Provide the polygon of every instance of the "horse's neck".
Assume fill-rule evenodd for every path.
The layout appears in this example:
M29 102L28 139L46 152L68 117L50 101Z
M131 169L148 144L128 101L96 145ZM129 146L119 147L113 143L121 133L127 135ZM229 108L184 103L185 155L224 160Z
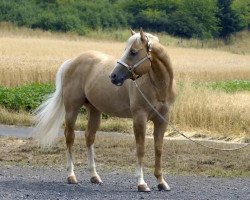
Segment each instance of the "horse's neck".
M162 102L165 102L167 98L168 92L170 90L172 90L173 78L173 72L170 60L164 49L160 44L157 43L153 45L153 46L151 54L152 54L152 66L149 75L151 82L156 91L157 95L157 99Z

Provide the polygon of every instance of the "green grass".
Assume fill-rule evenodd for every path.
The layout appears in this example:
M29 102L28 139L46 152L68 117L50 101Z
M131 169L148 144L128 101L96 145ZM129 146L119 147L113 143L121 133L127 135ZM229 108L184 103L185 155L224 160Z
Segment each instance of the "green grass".
M218 90L222 90L226 92L230 92L231 94L231 92L246 91L250 91L250 81L242 80L233 80L229 81L219 82L215 82L207 85L209 86L207 87L211 87L213 89Z
M194 87L205 87L209 88L213 90L218 90L223 91L229 93L231 93L243 91L250 91L250 81L244 80L231 80L227 81L216 82L198 83L193 83ZM182 85L181 86L182 88Z

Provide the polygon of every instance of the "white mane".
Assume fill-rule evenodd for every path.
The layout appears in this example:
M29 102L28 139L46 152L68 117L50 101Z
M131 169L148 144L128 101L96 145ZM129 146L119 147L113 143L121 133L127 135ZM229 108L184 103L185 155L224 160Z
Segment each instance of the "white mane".
M135 33L137 34L132 35L128 40L126 47L126 49L130 49L131 45L137 40L137 42L141 42L140 41L141 38L140 33ZM146 33L144 32L147 37L148 37L150 41L154 43L154 41L159 42L159 38L158 37L153 35L149 33Z

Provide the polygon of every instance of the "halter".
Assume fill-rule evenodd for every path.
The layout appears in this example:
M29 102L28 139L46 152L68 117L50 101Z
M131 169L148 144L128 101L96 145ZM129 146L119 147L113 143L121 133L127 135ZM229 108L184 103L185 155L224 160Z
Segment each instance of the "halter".
M131 79L134 80L135 80L141 77L141 75L137 75L134 71L135 69L147 60L149 59L149 60L152 65L152 58L150 53L152 50L152 43L149 39L147 35L145 35L147 39L148 43L147 41L147 49L148 51L146 56L133 65L130 66L126 63L121 60L119 60L116 62L122 65L127 68L129 72L130 72L132 76Z

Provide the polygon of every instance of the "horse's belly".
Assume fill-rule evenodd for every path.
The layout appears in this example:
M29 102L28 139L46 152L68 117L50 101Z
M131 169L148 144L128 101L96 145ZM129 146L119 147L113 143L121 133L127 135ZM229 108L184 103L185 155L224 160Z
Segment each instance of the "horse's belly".
M87 95L87 98L90 103L100 111L109 115L119 117L125 118L129 118L131 117L131 113L129 105L130 104L122 101L124 100L117 98L112 98L111 96L105 95L101 95L101 93L93 95L90 95L92 94Z

